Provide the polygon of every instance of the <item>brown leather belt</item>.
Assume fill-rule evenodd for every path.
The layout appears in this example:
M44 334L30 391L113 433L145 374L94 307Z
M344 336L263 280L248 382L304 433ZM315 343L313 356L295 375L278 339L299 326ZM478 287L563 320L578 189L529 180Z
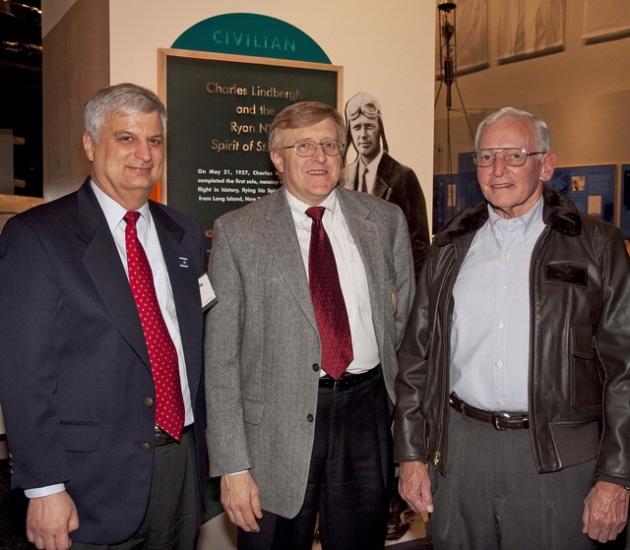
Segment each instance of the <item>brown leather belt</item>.
M156 447L168 445L174 443L179 443L176 439L157 426L154 426L154 446ZM191 432L193 428L193 424L190 424L183 429L182 434L182 438L185 433Z
M496 430L517 430L530 428L527 413L496 412L479 409L467 404L458 398L456 394L452 393L449 397L450 406L465 416L473 419L492 424Z
M363 382L377 377L382 371L380 364L375 367L363 373L357 374L352 374L348 372L344 372L340 378L336 380L327 375L320 377L319 382L319 388L330 388L334 387L335 389L340 390L355 386Z

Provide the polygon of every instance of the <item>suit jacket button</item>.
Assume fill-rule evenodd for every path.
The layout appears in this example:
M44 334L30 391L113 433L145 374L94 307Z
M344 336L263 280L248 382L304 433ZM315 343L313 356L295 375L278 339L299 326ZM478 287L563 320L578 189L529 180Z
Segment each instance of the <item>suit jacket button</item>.
M141 448L146 451L152 450L151 449L151 444L147 442L143 442L141 445Z
M313 415L309 413L306 418L309 423L313 422L314 418L314 416Z
M154 401L152 397L148 396L144 398L143 402L146 407L152 407L154 403Z
M313 371L315 371L316 372L320 370L319 364L315 363L313 363L312 366Z

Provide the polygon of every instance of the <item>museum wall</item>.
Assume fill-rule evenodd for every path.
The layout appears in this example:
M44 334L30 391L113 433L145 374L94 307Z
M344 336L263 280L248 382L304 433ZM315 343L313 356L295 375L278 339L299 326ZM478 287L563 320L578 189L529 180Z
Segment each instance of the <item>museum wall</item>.
M434 5L431 1L395 0L395 8L386 0L321 0L316 6L305 1L285 0L256 1L252 0L188 0L179 4L168 0L97 0L94 4L109 3L108 51L103 53L102 61L108 58L109 83L132 81L153 89L157 88L157 49L170 46L181 33L203 19L225 13L251 12L281 19L301 29L320 45L334 64L344 66L344 100L360 90L369 91L380 99L390 150L397 159L413 168L419 177L427 202L431 204L433 161L433 135ZM105 16L99 13L82 22L73 12L82 4L92 6L94 0L79 0L73 5L67 2L55 7L55 0L43 0L44 27L50 36L69 17L73 17L72 26L81 25L83 34L100 31L107 22ZM60 156L46 154L45 163L48 169L44 184L45 197L49 199L74 189L79 182L69 182L51 166ZM70 97L63 108L78 112L88 93L82 97ZM64 135L61 146L75 149L81 135ZM88 66L85 78L91 83L102 79L103 70L95 66L96 74L90 75ZM68 170L82 170L84 166L73 158ZM45 88L44 108L51 103L50 89ZM53 135L45 137L45 150L50 151ZM44 82L54 69L44 66ZM74 65L81 60L69 58L67 62ZM65 93L56 92L56 97L65 97ZM102 42L95 49L102 52ZM67 44L71 51L77 44Z
M486 114L507 104L526 109L542 117L549 123L555 148L559 156L559 166L567 166L630 162L630 71L627 66L630 55L630 37L588 44L582 39L585 0L569 0L565 2L566 14L566 26L563 51L503 64L497 64L497 30L500 26L498 6L501 0L488 0L489 48L490 67L485 69L459 76L457 83L474 129ZM445 96L442 91L436 110L435 129L435 174L447 172L447 149ZM451 115L451 139L454 167L457 171L457 154L474 150L463 115L457 111ZM453 87L453 108L461 109L461 101ZM462 15L456 23L463 26Z

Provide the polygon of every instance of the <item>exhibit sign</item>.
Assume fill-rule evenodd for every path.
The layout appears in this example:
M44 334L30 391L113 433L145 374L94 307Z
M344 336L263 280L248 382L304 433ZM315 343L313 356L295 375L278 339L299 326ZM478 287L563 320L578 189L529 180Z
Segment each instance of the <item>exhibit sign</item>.
M197 23L182 33L172 44L171 48L221 53L287 59L321 63L330 63L330 59L319 45L309 36L300 29L280 19L255 13L227 13L211 17Z
M289 104L304 100L318 100L339 108L342 95L342 67L328 64L161 48L158 52L158 92L168 111L167 159L165 177L160 186L158 199L196 219L204 228L209 229L220 215L257 199L275 190L280 183L269 158L267 142L269 127L276 114Z

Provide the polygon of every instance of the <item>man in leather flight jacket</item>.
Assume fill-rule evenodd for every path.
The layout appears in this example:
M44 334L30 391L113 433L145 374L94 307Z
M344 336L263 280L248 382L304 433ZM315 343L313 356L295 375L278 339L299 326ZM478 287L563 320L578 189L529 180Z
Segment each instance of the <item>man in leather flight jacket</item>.
M627 523L630 477L630 266L620 230L596 218L580 214L570 200L543 185L551 178L555 164L546 123L527 112L507 107L487 117L477 130L475 161L482 191L487 202L460 212L435 239L418 282L414 309L399 356L394 457L401 465L400 493L416 511L432 511L432 532L435 548L591 549L593 539L603 542L614 539Z

